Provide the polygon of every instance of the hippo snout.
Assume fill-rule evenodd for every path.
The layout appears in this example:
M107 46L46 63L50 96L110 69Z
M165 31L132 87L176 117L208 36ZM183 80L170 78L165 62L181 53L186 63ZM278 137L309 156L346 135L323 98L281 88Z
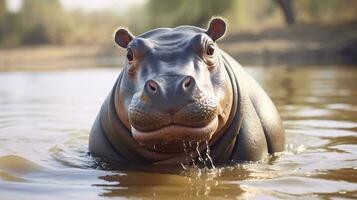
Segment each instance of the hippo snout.
M217 115L217 109L218 105L214 97L207 95L197 87L195 78L191 76L177 75L167 75L151 79L147 81L139 95L135 95L129 107L129 119L131 126L138 130L146 132L156 130L171 125L177 125L191 127L203 127L210 123Z
M170 80L171 76L167 78L169 80L162 80L162 78L158 78L158 80L153 79L149 80L145 83L144 90L145 94L143 95L146 95L154 101L157 100L170 100L174 103L175 99L177 103L177 98L173 99L170 99L170 97L177 97L179 96L185 99L192 99L191 95L196 86L196 84L195 79L191 76L185 76L182 78L178 80L172 79ZM181 102L184 103L186 102ZM170 108L173 109L175 108Z

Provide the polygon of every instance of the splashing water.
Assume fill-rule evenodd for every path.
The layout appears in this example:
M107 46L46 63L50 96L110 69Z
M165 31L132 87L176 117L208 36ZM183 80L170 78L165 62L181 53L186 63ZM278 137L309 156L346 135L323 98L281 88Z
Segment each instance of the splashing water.
M215 169L216 168L214 164L213 160L210 155L210 150L209 143L206 139L203 143L200 139L199 141L187 141L188 145L187 147L186 142L184 139L182 142L183 149L186 156L185 159L186 163L181 163L182 169L186 169L190 167L199 168ZM202 145L205 145L205 147L202 151ZM193 142L194 142L195 146L195 148L193 148ZM201 154L203 150L204 154Z
M208 159L211 165L212 170L213 169L217 169L216 168L210 155L210 150L208 141L205 141L206 147L206 154L207 158L205 159Z
M200 141L197 141L196 144L196 148L195 149L197 153L198 157L197 156L198 161L204 165L205 167L204 159L202 157L199 149L200 145Z

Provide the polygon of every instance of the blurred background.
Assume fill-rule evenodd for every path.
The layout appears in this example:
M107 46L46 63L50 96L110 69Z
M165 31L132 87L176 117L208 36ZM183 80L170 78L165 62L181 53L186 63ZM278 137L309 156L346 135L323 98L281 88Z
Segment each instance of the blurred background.
M115 47L112 37L115 30L120 26L128 27L136 35L156 27L174 27L179 25L188 24L205 27L212 16L222 16L228 20L229 27L227 36L219 42L222 48L235 57L241 64L262 66L279 65L289 66L308 65L352 65L357 63L357 0L351 0L224 0L216 1L198 0L194 1L186 0L105 0L0 0L0 70L23 70L91 67L118 66L125 51Z

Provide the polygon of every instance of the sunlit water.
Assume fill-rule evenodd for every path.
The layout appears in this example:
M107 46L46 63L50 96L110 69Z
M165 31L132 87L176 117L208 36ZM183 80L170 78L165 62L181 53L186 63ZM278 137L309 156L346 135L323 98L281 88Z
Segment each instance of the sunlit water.
M254 76L275 102L283 119L286 130L287 144L286 152L279 156L270 157L257 163L247 163L217 168L213 170L192 168L176 171L165 170L165 173L145 172L138 170L104 170L103 165L88 155L87 147L89 130L102 102L111 88L120 70L115 68L44 72L0 72L0 199L98 199L117 196L122 197L177 199L181 197L186 198L265 198L269 197L282 198L327 198L334 197L357 198L357 69L340 67L332 68L286 68L280 67L270 68L248 67L247 71Z

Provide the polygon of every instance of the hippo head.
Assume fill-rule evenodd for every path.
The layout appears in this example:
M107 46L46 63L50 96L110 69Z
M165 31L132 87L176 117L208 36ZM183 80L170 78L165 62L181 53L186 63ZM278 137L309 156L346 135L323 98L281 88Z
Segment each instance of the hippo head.
M142 146L153 151L169 153L184 152L183 143L191 141L207 141L211 143L217 140L222 131L225 124L228 120L232 105L232 86L224 64L224 60L218 47L216 41L224 35L226 28L225 22L219 18L214 18L210 22L207 30L192 26L181 26L174 28L161 28L152 30L135 37L125 29L118 29L115 34L115 43L127 50L125 66L123 70L121 79L117 83L114 102L118 117L132 134L133 138Z

